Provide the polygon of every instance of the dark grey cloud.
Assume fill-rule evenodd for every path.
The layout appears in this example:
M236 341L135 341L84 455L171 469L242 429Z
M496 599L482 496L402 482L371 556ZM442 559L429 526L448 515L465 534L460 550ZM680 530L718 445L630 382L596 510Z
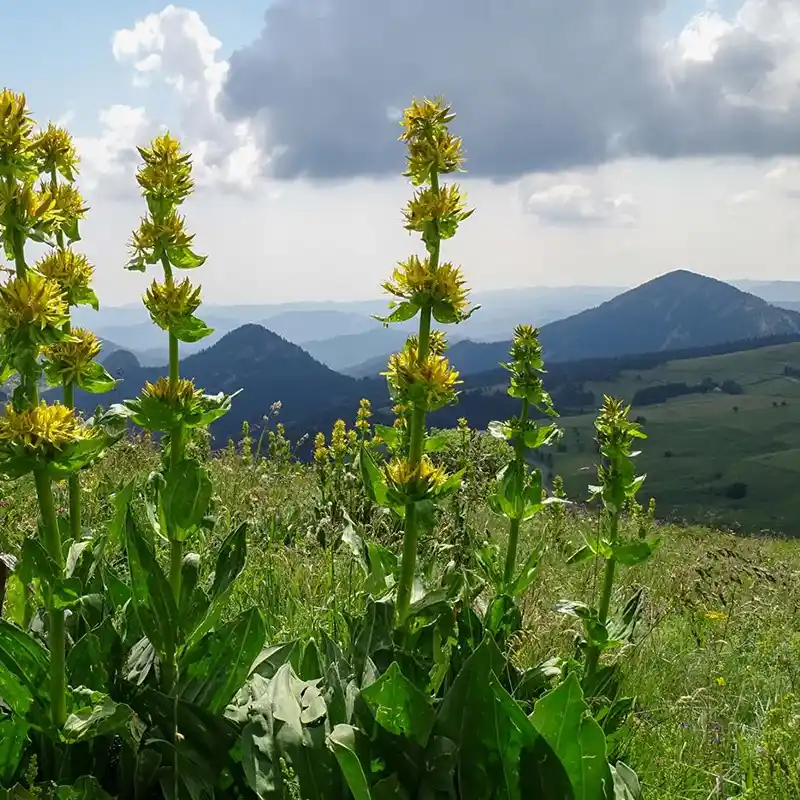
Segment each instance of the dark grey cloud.
M663 0L383 0L272 0L259 38L233 54L219 106L227 117L256 119L274 156L270 168L279 178L305 174L320 180L396 173L403 168L403 149L396 141L398 126L390 110L404 108L413 96L444 94L459 116L454 127L465 140L469 173L503 179L529 173L595 165L624 154L669 157L716 154L775 155L799 150L800 95L789 86L776 86L774 78L787 55L787 40L743 28L726 29L719 36L713 57L702 61L681 60L676 47L666 48L658 23ZM772 8L771 27L781 0L745 0Z

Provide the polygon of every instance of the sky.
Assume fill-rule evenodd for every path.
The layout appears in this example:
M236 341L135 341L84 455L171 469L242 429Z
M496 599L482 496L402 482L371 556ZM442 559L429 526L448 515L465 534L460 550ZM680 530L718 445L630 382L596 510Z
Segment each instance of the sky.
M58 122L73 132L81 159L80 186L90 206L80 245L95 264L97 292L105 305L134 303L146 279L125 271L126 243L145 208L134 179L140 146L167 128L193 153L196 194L183 206L198 249L210 258L192 278L202 283L205 302L219 304L374 298L395 264L421 247L402 227L401 212L412 191L405 178L397 115L415 97L443 95L457 116L452 128L464 141L468 172L456 177L475 212L443 250L477 290L582 284L632 286L679 267L724 279L800 279L800 4L795 0L330 0L197 0L186 5L92 0L0 0L0 28L17 32L0 48L0 83L26 95L37 123Z

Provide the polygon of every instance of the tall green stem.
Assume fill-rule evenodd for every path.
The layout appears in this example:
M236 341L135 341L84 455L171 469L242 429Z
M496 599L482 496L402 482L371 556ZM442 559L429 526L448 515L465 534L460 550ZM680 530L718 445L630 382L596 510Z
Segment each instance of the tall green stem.
M77 474L69 475L68 484L70 533L73 540L77 541L81 538L82 522L82 514L79 478ZM66 407L75 409L74 391L74 381L64 381L62 385L63 403ZM56 233L56 243L59 250L65 250L64 232L59 229ZM58 179L57 170L52 168L50 174L52 186L57 187ZM68 335L71 331L71 322L68 318L62 329Z
M606 560L603 585L598 612L598 620L603 626L607 623L614 582L616 563L616 559L612 557ZM591 646L588 651L586 671L587 679L591 680L594 676L598 666L600 651L597 646ZM610 540L613 544L617 539L619 523L619 513L615 511L611 514L610 527Z
M514 445L515 449L515 466L521 482L516 495L516 502L515 515L510 524L504 573L504 582L507 586L512 582L516 568L516 559L521 518L525 503L524 492L524 484L521 477L524 475L525 457L524 433L529 414L529 402L528 398L523 398L519 418L520 422L519 431Z
M419 533L415 502L406 503L403 548L396 602L396 619L399 626L404 626L409 609L415 571ZM409 449L409 465L413 473L417 473L423 456L425 431L426 409L416 403L412 410ZM422 363L429 355L432 310L430 305L421 308L418 335L417 362ZM438 238L431 249L429 267L432 272L439 268L440 242ZM431 188L435 193L439 193L439 178L437 168L433 167L430 174Z
M48 591L49 640L50 652L50 701L53 725L58 729L62 728L66 719L66 685L65 662L66 639L65 628L65 613L63 609L56 609ZM35 482L45 538L44 544L48 553L63 572L64 565L61 538L50 479L43 469L36 469L34 473Z
M170 535L170 584L172 588L176 604L180 603L181 585L181 570L184 552L183 542ZM183 425L179 425L171 432L170 449L170 469L174 471L183 459L185 446ZM179 341L171 330L169 336L169 381L173 386L179 382L179 368L180 362ZM166 256L162 256L162 263L164 270L166 282L171 285L173 281L172 269Z

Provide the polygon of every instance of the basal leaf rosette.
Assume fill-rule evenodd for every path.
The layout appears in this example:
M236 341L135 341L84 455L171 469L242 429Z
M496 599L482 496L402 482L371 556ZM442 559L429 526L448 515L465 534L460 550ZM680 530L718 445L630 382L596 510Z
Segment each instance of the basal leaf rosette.
M59 173L70 183L75 181L79 159L71 136L67 130L50 122L46 128L34 136L32 143L32 149L38 161L39 172L48 175Z
M74 410L58 403L49 405L43 401L37 405L18 412L9 404L0 418L0 472L11 478L17 478L36 469L42 469L53 479L62 479L87 466L103 454L115 439L99 428L88 425L77 417Z
M83 390L91 393L100 394L110 391L115 387L117 382L96 359L103 347L97 336L90 331L80 328L75 328L70 331L69 338L50 345L43 350L45 374L50 385L62 385L68 383L73 383Z
M172 267L186 269L200 267L205 261L207 257L198 255L192 249L194 235L185 231L185 219L174 210L170 210L163 217L155 218L149 215L141 219L139 228L133 233L130 245L132 255L126 269L144 272L147 265L159 263L164 255Z
M383 284L383 288L390 294L398 298L400 302L394 301L389 306L395 310L387 317L378 319L385 323L401 322L413 318L420 309L430 307L434 319L441 324L456 323L466 320L478 308L468 306L468 290L460 268L448 262L431 269L430 258L421 259L413 254L407 261L401 263L394 269L391 280Z
M461 169L464 162L462 140L450 133L447 126L456 117L440 99L413 100L411 106L405 110L401 122L404 131L399 138L408 145L408 166L404 175L410 178L415 187L421 185L427 181L434 167L441 174L451 173Z
M98 299L91 285L94 269L85 255L76 252L68 248L64 249L54 248L35 263L34 270L45 277L59 285L69 306L87 305L97 310L99 306Z
M34 136L34 122L30 114L24 94L17 94L6 88L0 91L0 178L33 182L38 177L39 171Z
M1 350L4 364L12 363L17 356L35 357L39 347L49 345L65 338L63 327L68 318L68 310L65 298L58 284L35 272L29 271L23 276L15 276L0 286L0 332L2 339Z
M168 281L161 283L154 280L143 296L143 303L150 313L152 321L163 330L171 332L182 342L196 342L214 332L203 321L193 315L201 303L201 288L193 286L188 278L178 283Z
M423 409L427 412L434 411L454 402L457 396L456 386L460 384L458 372L452 368L448 360L440 353L431 350L421 362L418 357L418 345L415 337L410 337L403 350L390 356L387 371L382 374L386 377L393 397L409 405Z
M151 431L173 432L179 425L191 428L208 425L224 415L230 409L233 396L220 393L216 395L209 395L196 388L192 380L182 379L172 382L167 377L161 377L154 383L147 382L144 387L140 396L121 404L126 416L137 425Z

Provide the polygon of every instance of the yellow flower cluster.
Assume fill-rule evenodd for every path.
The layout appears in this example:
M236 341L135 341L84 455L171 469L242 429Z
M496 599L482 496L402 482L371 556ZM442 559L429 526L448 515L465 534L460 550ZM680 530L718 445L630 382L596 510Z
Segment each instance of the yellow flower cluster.
M366 436L369 432L370 428L370 424L369 420L372 416L371 405L369 400L365 398L362 398L359 404L359 408L357 412L355 427L362 436Z
M11 279L4 285L0 286L0 330L6 333L17 330L25 326L31 326L43 330L48 327L61 327L67 321L68 309L63 293L58 283L34 272L28 272L23 276L18 276Z
M329 454L326 444L324 433L318 432L315 437L314 444L314 460L317 465L322 465L328 462Z
M25 167L28 160L32 162L34 157L32 136L34 123L27 107L25 94L16 94L8 89L3 89L0 93L0 165L7 167Z
M178 283L168 281L164 283L153 282L146 291L143 300L145 306L148 310L154 323L164 330L169 330L180 322L194 313L200 305L201 301L200 295L201 289L192 285L188 278Z
M386 467L386 474L388 478L395 487L410 493L418 494L423 496L438 491L447 480L447 475L443 468L435 466L427 456L423 456L416 470L409 460L404 458L394 458Z
M408 168L405 175L409 177L415 185L420 185L426 181L434 168L440 173L451 173L461 168L464 160L461 139L452 135L446 127L455 117L441 99L423 99L422 101L414 100L409 108L405 110L401 123L404 130L399 138L407 144L409 153L408 158Z
M62 450L69 444L89 438L97 433L96 429L90 428L78 419L74 410L57 403L49 405L42 401L37 405L22 411L17 411L10 405L6 407L4 415L0 416L0 447L22 447L31 455L52 455Z
M424 233L430 224L436 223L437 231L442 238L449 238L454 234L458 224L469 217L474 211L466 208L465 197L457 184L451 184L442 188L428 186L416 192L409 202L404 212L405 222L405 228L410 231Z
M39 133L33 141L33 148L40 163L40 170L50 175L54 172L60 172L69 182L74 181L76 168L79 160L70 134L65 129L50 123L47 128Z
M82 328L75 328L70 331L69 339L52 344L44 349L44 355L59 373L63 382L68 383L74 382L84 373L101 351L102 345L96 334Z
M89 288L93 277L94 269L85 256L70 249L59 249L55 248L35 263L34 269L43 276L59 285L64 292L71 293L82 291Z
M182 378L174 382L162 376L154 383L146 382L142 391L142 397L149 399L156 400L163 403L172 409L183 412L190 412L201 397L203 393L196 388L192 380Z
M422 361L418 360L417 341L410 339L403 350L390 356L387 372L383 373L395 395L403 402L423 407L427 411L435 410L455 400L456 394L456 387L460 382L458 373L444 356L435 352L430 352Z
M157 249L165 250L169 248L186 248L192 245L194 238L194 234L188 234L185 229L185 219L173 209L158 218L146 217L141 219L139 228L131 235L130 248L137 257L148 258L153 251Z
M425 307L437 304L446 304L453 312L456 317L464 317L468 308L468 291L461 270L448 262L431 269L429 259L421 259L415 254L394 269L391 280L383 284L383 288L394 296L413 303L419 307Z
M179 205L190 195L194 185L191 176L191 157L181 152L180 143L167 132L154 140L149 147L137 148L145 164L138 171L136 177L144 195L162 200L171 205Z

